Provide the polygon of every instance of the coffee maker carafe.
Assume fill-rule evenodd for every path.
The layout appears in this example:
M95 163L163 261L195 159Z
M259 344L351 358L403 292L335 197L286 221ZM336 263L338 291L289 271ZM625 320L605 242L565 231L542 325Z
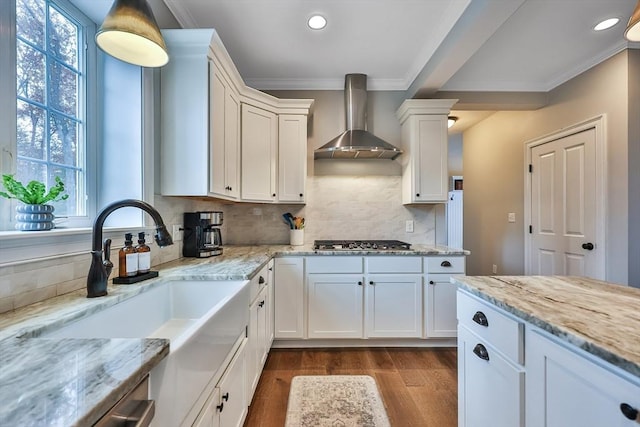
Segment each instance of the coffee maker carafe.
M188 212L184 213L184 233L183 256L203 258L222 254L222 242L220 226L223 224L223 213L218 211L203 211L199 212Z

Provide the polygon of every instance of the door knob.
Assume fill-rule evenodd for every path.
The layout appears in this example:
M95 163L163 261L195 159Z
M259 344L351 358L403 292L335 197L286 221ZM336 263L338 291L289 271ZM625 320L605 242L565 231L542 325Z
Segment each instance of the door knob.
M594 247L593 243L587 242L589 243L584 243L582 244L582 248L586 250L593 250L594 248Z

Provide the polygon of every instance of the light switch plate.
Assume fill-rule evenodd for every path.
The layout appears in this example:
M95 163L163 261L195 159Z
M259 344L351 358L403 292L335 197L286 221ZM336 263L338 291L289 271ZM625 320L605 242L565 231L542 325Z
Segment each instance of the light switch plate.
M517 222L516 221L516 214L512 212L510 213L508 213L508 222L513 223Z
M182 231L180 230L183 226L180 224L176 224L178 225L173 225L172 236L174 242L181 241L182 241Z
M414 221L412 220L406 220L405 225L405 231L410 233L414 232Z

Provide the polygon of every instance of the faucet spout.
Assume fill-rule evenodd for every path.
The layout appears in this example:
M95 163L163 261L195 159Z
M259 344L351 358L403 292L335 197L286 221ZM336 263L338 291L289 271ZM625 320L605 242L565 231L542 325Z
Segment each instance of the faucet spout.
M152 206L144 201L133 199L127 199L114 202L105 207L100 211L93 224L92 237L92 248L91 252L92 260L87 279L87 297L90 298L103 296L107 295L107 283L113 264L109 261L110 239L104 242L105 247L103 252L102 245L103 229L104 223L109 214L118 209L124 207L135 207L143 210L150 214L154 221L156 226L155 240L159 247L163 247L173 244L171 236L167 230L162 218L157 210ZM106 252L105 259L102 258Z

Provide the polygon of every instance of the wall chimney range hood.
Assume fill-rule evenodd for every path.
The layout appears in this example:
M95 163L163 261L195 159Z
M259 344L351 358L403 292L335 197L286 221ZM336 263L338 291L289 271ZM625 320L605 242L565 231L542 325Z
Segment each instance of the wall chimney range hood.
M404 151L366 131L367 94L366 83L367 76L363 74L346 74L344 88L346 120L346 131L314 151L314 159L394 159Z

